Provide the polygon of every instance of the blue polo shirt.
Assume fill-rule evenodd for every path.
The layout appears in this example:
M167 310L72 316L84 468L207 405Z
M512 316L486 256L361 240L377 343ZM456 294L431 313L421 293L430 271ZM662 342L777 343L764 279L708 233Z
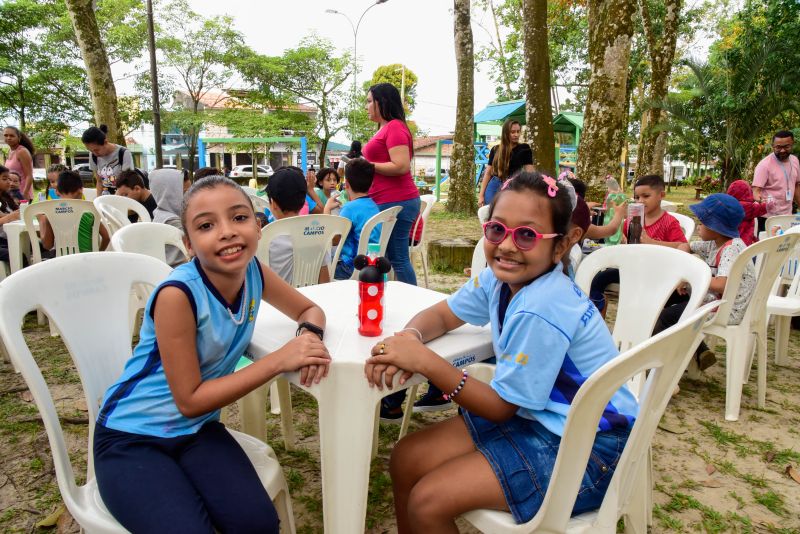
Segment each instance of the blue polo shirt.
M347 218L351 221L352 226L343 246L340 256L340 261L351 267L359 245L359 239L363 228L367 221L380 212L376 203L370 198L365 196L347 202L341 209L339 216ZM369 241L376 244L380 239L380 231L381 225L379 224L371 231Z
M196 258L178 267L152 293L146 306L139 341L126 365L119 380L106 391L97 423L109 428L129 433L160 437L173 437L195 433L208 421L219 420L219 409L190 419L184 416L177 407L162 366L153 317L158 294L164 287L173 286L183 291L189 300L197 324L196 346L202 380L206 381L233 373L238 362L251 340L263 290L263 277L258 259L254 258L248 265L242 290L234 303L229 305L207 277Z
M580 387L593 372L619 354L609 331L593 302L557 267L534 280L508 301L509 287L497 280L491 269L485 269L447 299L448 305L455 315L465 322L480 326L491 323L497 366L491 386L506 401L519 406L518 416L538 421L554 434L562 435L571 402ZM638 412L638 404L630 391L624 385L611 399L603 412L597 431L631 427Z

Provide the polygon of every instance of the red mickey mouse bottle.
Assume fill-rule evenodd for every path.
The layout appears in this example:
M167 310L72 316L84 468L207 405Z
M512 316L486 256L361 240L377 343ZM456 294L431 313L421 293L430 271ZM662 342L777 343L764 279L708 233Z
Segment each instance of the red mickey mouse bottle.
M372 337L381 335L384 312L383 302L384 290L384 274L389 272L391 266L388 260L382 257L372 258L359 254L354 260L354 266L359 272L359 306L358 310L359 326L359 333L364 336Z

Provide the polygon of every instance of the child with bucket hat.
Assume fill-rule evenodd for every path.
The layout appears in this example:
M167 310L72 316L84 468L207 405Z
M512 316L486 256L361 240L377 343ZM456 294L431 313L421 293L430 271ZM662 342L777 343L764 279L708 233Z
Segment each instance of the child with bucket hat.
M675 248L696 254L708 264L711 269L713 277L709 286L709 291L704 301L709 302L719 299L724 292L729 272L736 258L747 246L739 236L739 227L745 215L744 210L737 199L725 193L718 193L707 196L702 202L689 206L700 222L699 231L700 240L685 244L675 244ZM750 262L744 271L742 281L732 307L729 325L740 324L756 282L755 267ZM664 308L657 322L654 334L676 324L686 306L686 302L681 302ZM704 370L716 361L715 356L702 342L696 353L699 367Z

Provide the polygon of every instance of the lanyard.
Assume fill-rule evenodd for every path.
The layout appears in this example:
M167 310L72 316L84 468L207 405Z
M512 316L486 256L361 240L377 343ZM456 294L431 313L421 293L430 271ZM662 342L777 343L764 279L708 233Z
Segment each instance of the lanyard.
M786 181L786 187L787 191L791 191L790 185L789 172L788 174L784 166L778 158L773 154L783 173ZM790 174L792 170L791 157L791 155L788 160L789 165L790 169Z

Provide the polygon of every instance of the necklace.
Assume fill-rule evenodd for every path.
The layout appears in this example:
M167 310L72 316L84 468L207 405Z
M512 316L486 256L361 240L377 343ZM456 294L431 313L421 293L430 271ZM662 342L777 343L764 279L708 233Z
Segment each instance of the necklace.
M247 316L247 278L245 278L243 291L242 296L240 313L241 317L237 319L230 307L226 307L230 317L234 324L238 326L242 324Z

